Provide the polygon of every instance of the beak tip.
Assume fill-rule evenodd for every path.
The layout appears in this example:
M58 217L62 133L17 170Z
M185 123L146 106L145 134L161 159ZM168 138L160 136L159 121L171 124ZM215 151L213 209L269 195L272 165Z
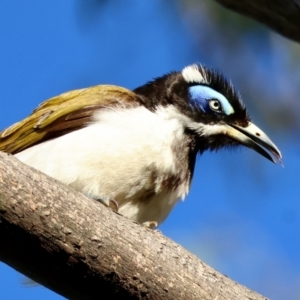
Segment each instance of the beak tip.
M281 166L284 168L284 165L282 160L282 156L280 154L280 158L278 158L278 160Z
M271 149L271 152L275 157L282 167L284 167L282 159L282 155L280 151L279 152L278 148L274 148L276 149L273 149L273 152Z
M270 140L268 136L255 125L251 122L247 127L243 127L233 124L228 124L237 131L230 132L232 137L236 139L246 146L254 150L272 162L276 164L279 162L283 168L284 166L282 161L282 157L281 153L274 143ZM265 151L268 150L269 152Z

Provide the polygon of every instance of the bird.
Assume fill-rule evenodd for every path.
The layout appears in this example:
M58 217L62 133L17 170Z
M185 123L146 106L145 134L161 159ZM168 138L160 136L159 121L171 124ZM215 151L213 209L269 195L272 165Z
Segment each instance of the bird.
M41 103L28 117L0 132L0 150L12 154L22 162L70 186L94 199L99 200L120 214L148 227L155 228L165 220L178 201L184 199L189 192L194 172L197 157L207 151L215 151L225 148L245 146L254 150L272 162L282 162L282 156L279 150L266 134L252 122L240 95L222 73L212 68L197 63L185 67L180 71L172 71L132 90L112 85L100 85L67 92Z

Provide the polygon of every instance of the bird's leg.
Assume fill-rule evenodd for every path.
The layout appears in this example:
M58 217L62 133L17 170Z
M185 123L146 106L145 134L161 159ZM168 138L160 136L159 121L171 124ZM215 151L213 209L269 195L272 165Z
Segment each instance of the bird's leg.
M149 221L142 223L143 226L150 229L156 229L158 227L158 223L155 221Z
M115 212L118 212L119 207L117 202L113 199L110 198L106 196L96 196L89 194L84 194L88 197L100 202L106 206L110 208Z
M106 206L110 208L115 212L118 213L118 211L119 207L117 202L109 197L105 196L96 196L86 193L84 193L86 196L100 202ZM158 226L158 222L156 221L149 221L142 223L142 227L143 226L150 229L156 229Z

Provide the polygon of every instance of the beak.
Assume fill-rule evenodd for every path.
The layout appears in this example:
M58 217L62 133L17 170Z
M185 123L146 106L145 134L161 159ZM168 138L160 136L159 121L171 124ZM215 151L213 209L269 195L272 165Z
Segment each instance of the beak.
M268 136L254 124L250 122L247 127L242 127L237 125L231 124L226 124L226 135L238 141L242 144L254 150L260 154L274 163L276 163L276 161L273 157L274 156L282 166L282 157L281 153L274 143L270 140ZM272 156L265 150L268 150L274 155Z

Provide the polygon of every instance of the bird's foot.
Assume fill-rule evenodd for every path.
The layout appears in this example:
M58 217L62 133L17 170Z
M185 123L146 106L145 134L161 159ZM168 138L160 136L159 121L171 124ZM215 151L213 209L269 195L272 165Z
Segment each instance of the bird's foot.
M143 226L150 229L156 229L158 227L158 223L155 221L149 221L142 223Z
M119 208L118 204L115 200L105 196L103 196L99 197L101 196L94 197L96 196L87 195L88 197L100 202L106 206L110 208L115 212L117 213Z

